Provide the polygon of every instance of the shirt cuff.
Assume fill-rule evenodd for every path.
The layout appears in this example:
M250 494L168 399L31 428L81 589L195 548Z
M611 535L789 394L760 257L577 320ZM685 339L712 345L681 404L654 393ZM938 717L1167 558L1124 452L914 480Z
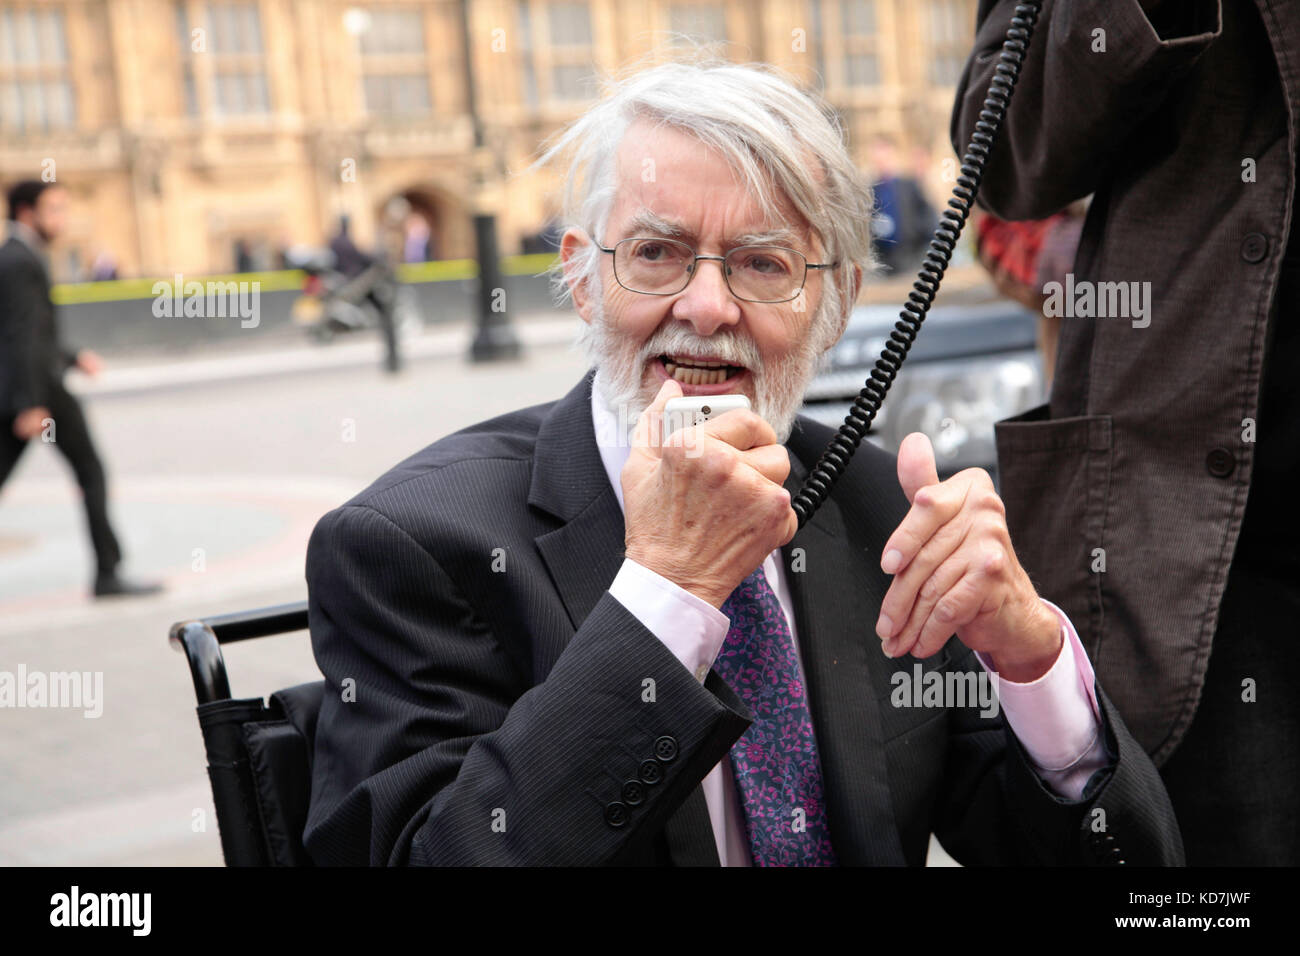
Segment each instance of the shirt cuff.
M1094 671L1075 629L1064 612L1044 598L1043 602L1055 613L1061 623L1063 638L1061 650L1055 662L1044 675L1028 683L1013 682L998 676L998 697L1007 722L1041 775L1059 791L1077 798L1089 776L1106 764L1099 707L1096 700ZM976 653L981 665L990 673L995 673L986 654Z
M703 683L724 642L730 626L730 618L702 599L629 558L625 558L619 571L608 590L622 605L662 642L699 682Z

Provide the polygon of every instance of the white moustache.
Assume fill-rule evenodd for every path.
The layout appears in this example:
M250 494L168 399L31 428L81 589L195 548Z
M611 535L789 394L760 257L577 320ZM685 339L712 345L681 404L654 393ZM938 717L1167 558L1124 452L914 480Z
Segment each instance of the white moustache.
M660 355L698 354L710 356L712 360L743 367L755 373L762 370L762 359L757 347L750 343L741 344L735 339L702 338L695 336L676 334L661 336L651 341L642 351L641 358L642 364Z

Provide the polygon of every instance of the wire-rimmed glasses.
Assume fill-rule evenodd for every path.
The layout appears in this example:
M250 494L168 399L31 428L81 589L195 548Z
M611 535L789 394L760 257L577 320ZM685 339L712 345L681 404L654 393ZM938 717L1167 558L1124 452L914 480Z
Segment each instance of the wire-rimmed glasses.
M615 278L622 287L633 292L650 295L675 295L684 290L696 272L698 260L712 260L722 263L723 273L729 289L736 298L755 303L779 303L797 299L804 286L808 270L835 268L839 263L809 263L804 255L787 247L772 245L747 245L733 248L724 256L700 255L688 244L668 238L633 237L621 240L610 249L596 244L602 252L612 254Z

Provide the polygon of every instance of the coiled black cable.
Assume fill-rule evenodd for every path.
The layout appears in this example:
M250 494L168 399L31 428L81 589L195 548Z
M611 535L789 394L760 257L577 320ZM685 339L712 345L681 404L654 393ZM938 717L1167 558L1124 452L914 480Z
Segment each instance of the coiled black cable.
M790 504L801 528L822 504L842 474L869 429L911 347L930 308L978 192L986 162L1012 95L1041 6L1041 0L1028 0L1017 4L974 132L962 160L956 186L932 238L913 287L884 348L844 422Z

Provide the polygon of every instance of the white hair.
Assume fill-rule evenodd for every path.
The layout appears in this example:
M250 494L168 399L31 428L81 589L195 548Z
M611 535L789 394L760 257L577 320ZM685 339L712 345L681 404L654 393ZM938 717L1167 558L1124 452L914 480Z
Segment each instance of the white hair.
M688 133L723 156L740 175L765 214L777 219L782 196L806 220L823 246L825 261L839 261L839 268L826 273L821 302L810 324L809 344L818 356L840 339L851 308L855 265L868 277L880 271L871 249L872 192L847 151L843 129L833 109L813 93L800 90L792 80L767 64L737 64L710 56L669 62L605 82L605 97L581 118L551 138L531 169L549 164L562 155L573 154L564 178L560 227L580 229L597 242L607 226L617 190L616 155L626 130L637 120L650 120ZM566 266L558 262L552 269L552 286L560 305L569 294L569 280L586 283L591 295L600 297L600 254L593 241ZM590 339L594 323L585 323L578 343Z

